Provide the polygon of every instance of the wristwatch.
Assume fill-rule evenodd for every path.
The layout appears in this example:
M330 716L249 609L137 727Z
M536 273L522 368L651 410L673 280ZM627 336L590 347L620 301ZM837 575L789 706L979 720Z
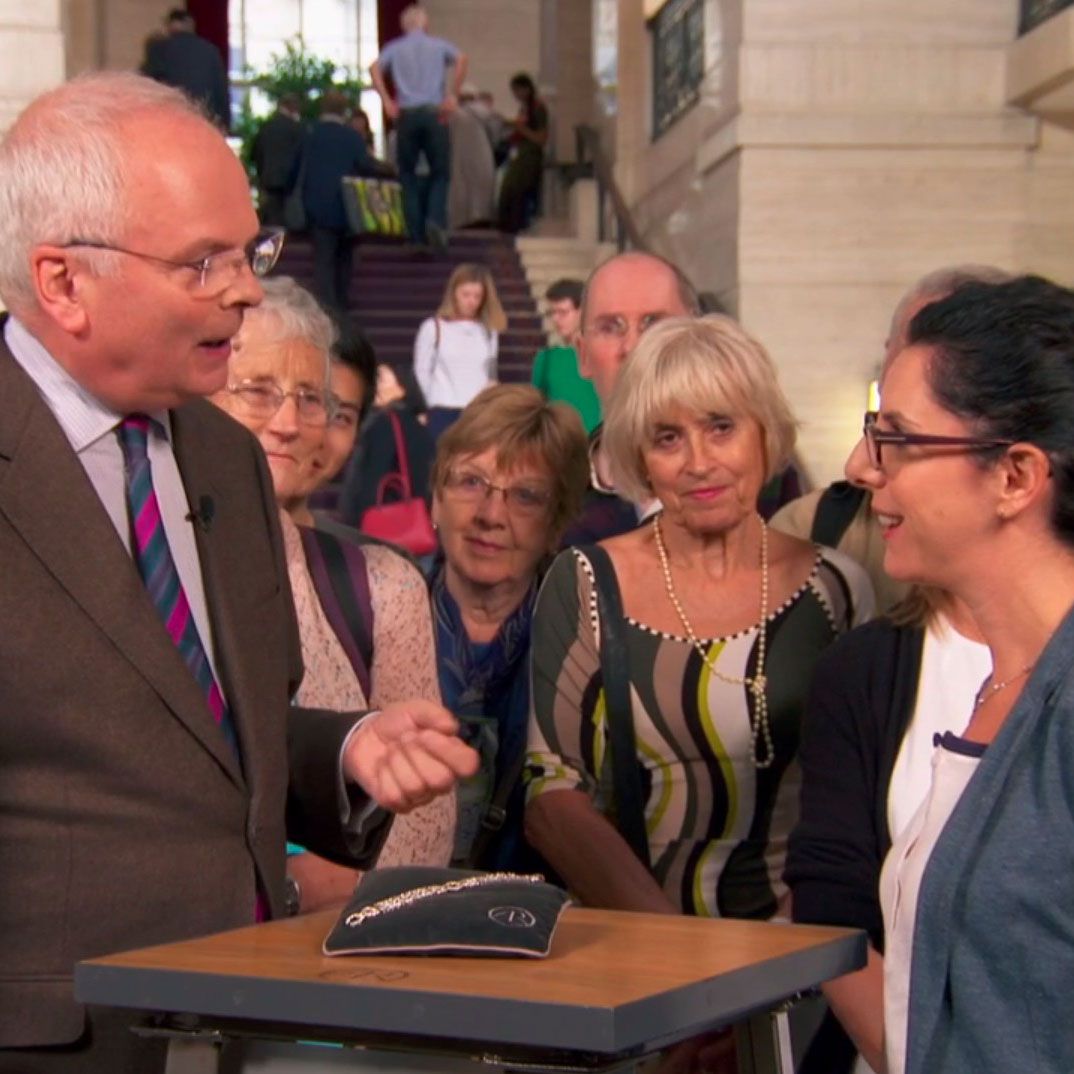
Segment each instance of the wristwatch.
M295 916L299 913L301 905L301 888L299 882L289 874L285 876L285 897L284 904L286 916L290 917Z

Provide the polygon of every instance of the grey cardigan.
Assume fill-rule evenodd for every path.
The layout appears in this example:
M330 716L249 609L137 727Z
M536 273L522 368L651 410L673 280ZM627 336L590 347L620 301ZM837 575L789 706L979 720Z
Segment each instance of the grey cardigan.
M1070 1016L1074 971L1074 614L1072 610L1051 639L1003 728L989 747L934 848L920 888L912 958L906 1074L996 1074L1030 1070L1038 1074L1070 1074L1074 1069L1074 1020Z

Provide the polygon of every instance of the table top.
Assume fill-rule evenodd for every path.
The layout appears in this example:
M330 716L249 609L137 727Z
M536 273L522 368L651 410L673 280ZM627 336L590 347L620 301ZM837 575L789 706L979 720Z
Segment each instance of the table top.
M76 992L81 1002L152 1012L276 1024L333 1031L352 1038L359 1032L464 1041L489 1047L549 1049L611 1055L659 1047L774 1005L789 996L865 965L865 933L842 929L570 908L563 914L548 959L469 959L441 957L323 956L320 946L338 914L329 912L276 921L203 938L119 954L82 963L76 968Z

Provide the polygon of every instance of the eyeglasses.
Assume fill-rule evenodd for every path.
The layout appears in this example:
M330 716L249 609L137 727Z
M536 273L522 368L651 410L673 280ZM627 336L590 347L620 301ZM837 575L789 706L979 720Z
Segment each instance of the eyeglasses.
M445 488L455 500L468 503L482 502L495 491L502 492L507 510L522 515L535 515L544 511L550 500L550 493L545 489L524 485L500 486L491 482L483 475L474 471L450 471L445 481Z
M630 328L630 322L622 316L599 316L595 318L591 325L583 329L583 335L618 341L625 338ZM662 313L650 313L642 316L635 322L637 335L641 336L649 327L664 319L669 315Z
M299 422L311 426L325 426L334 412L333 402L322 392L307 388L300 388L286 392L273 381L256 381L247 379L227 386L226 390L240 401L252 417L269 418L276 414L287 398L294 398Z
M114 252L179 269L187 269L197 274L191 280L191 290L199 297L214 298L228 288L238 277L244 267L248 267L255 277L265 277L277 263L285 241L285 232L281 229L264 229L253 240L240 250L228 250L191 261L177 261L95 240L75 239L63 244L63 248L82 247Z
M330 423L333 427L348 431L356 430L359 424L360 416L360 409L357 405L341 401L338 397L333 395L331 401Z
M972 451L980 451L1013 445L1016 441L993 438L959 437L925 434L914 434L876 428L879 412L869 411L864 414L863 433L870 465L876 469L882 469L882 461L881 450L883 445L903 446L910 445L929 445L959 447Z

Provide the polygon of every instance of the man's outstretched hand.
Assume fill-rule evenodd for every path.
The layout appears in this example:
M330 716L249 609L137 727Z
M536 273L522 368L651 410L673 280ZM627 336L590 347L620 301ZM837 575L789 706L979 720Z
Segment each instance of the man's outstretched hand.
M442 706L423 700L413 700L392 704L366 719L347 745L343 759L344 777L361 786L378 805L394 813L406 813L449 791L458 780L475 774L479 766L479 754L458 738L456 719Z

